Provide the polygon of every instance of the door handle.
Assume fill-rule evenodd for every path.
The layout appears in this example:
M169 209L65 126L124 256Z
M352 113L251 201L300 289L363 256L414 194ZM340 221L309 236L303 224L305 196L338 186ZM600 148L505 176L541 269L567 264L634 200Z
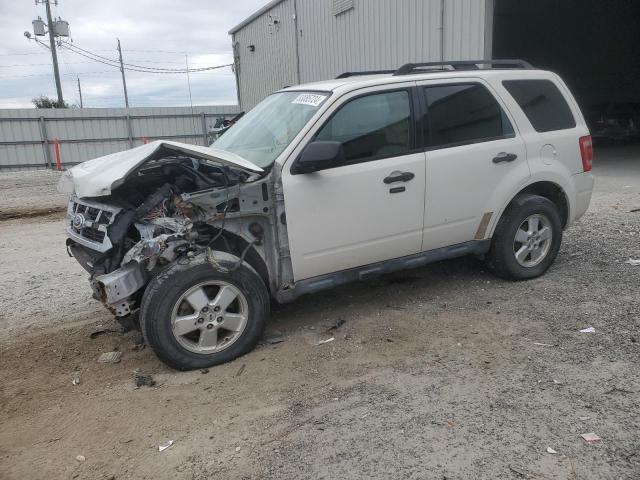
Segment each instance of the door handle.
M511 162L517 159L517 154L502 152L492 159L493 163L496 164L506 162Z
M410 172L393 172L392 174L384 178L383 182L386 184L390 184L396 182L407 182L411 180L415 177L414 173Z

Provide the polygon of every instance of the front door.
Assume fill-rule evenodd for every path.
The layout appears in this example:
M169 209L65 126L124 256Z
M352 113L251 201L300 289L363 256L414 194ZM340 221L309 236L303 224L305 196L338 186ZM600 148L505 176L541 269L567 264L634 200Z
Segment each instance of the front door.
M530 174L523 140L513 128L513 123L505 109L485 84L478 81L453 82L441 81L419 82L419 88L427 108L423 124L426 150L426 192L423 251L486 238L489 224L496 221L505 200L511 194L515 185L521 185Z
M290 174L291 161L284 166L282 175L290 250L295 281L420 252L424 214L425 168L425 153L416 149L413 89L408 86L400 88L396 86L391 90L380 87L348 95L327 112L326 120L307 141L340 141L347 157L344 165L308 174Z

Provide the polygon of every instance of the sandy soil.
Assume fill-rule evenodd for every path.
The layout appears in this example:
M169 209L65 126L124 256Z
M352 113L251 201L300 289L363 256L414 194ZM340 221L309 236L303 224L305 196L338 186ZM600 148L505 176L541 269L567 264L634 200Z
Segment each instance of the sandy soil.
M58 192L56 186L61 173L54 171L44 169L40 170L32 170L0 173L0 190L2 194L2 200L0 204L0 220L12 215L21 214L66 206L68 196Z
M630 213L640 206L640 162L622 149L610 151L596 169L599 179L590 212L567 232L557 262L543 278L514 284L493 278L475 259L460 259L303 298L290 305L275 307L264 345L237 361L202 372L177 373L162 365L148 348L139 349L139 333L107 333L92 339L89 334L100 326L115 327L108 313L91 299L83 270L65 254L61 218L44 217L0 222L0 386L0 478L164 479L297 478L518 479L640 479L640 268L624 263L628 258L640 258L640 213ZM116 349L124 353L119 364L97 364L99 354ZM156 387L134 387L134 371L154 376ZM594 431L603 440L589 445L578 435ZM158 446L169 439L175 444L161 453ZM316 347L317 340L332 337L335 341ZM329 330L339 319L346 321L340 328ZM585 327L595 327L595 333L578 333ZM267 340L281 337L285 341L274 344Z

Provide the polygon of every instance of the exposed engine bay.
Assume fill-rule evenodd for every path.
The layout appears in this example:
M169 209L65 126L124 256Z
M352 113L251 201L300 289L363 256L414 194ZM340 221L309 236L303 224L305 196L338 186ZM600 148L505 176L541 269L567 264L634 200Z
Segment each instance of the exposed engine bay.
M101 301L118 317L128 316L139 308L144 287L151 277L173 262L188 262L197 255L206 254L209 261L216 267L218 252L226 252L236 259L237 265L247 262L263 279L268 287L275 255L266 252L275 250L276 233L274 203L269 172L257 172L165 148L159 148L112 190L108 196L84 197L72 196L68 209L67 250L89 273L95 298Z

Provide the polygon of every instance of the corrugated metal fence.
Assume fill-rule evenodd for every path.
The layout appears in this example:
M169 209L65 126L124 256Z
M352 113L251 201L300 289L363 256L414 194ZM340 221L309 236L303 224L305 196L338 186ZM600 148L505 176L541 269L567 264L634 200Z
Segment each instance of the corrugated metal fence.
M219 117L232 118L240 111L236 105L224 106L194 106L193 110L189 107L116 108L56 109L12 109L0 110L0 169L18 169L44 167L55 167L57 149L62 165L71 165L93 158L134 147L151 140L166 139L202 145L208 144L208 135Z

